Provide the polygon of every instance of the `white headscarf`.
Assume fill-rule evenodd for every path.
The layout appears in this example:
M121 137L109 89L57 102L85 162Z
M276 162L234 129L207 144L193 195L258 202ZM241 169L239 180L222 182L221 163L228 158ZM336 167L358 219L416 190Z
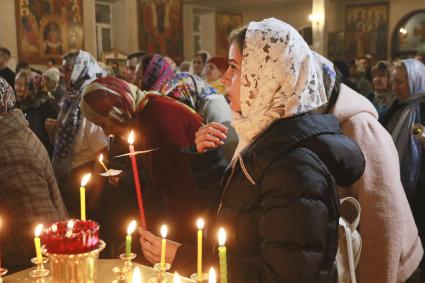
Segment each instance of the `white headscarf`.
M319 107L327 102L321 66L307 44L296 30L291 26L277 19L272 18L257 22L250 22L246 34L242 61L240 94L241 106L241 114L234 112L233 124L240 138L240 142L235 154L236 155L274 121L281 118L286 118L308 112Z
M407 72L408 81L409 85L410 95L413 96L417 94L421 94L425 93L425 65L421 62L419 60L413 59L406 59L401 62L405 65Z

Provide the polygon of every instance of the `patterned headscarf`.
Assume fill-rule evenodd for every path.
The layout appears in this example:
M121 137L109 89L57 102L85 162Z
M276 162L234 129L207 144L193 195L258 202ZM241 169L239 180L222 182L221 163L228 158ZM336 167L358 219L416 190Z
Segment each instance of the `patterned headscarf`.
M159 91L161 87L165 82L168 79L174 74L174 72L165 58L158 54L155 54L152 58L146 69L143 76L143 90L149 91L150 90Z
M81 115L79 105L81 98L81 93L88 84L97 78L106 76L107 72L99 66L97 62L91 54L81 50L76 52L65 55L62 66L71 70L71 80L67 95L64 99L58 119L61 121L62 126L60 127L56 141L53 159L55 165L57 161L62 162L69 159L69 154L71 147L74 143L74 140L79 128L81 120Z
M420 93L425 93L425 66L421 61L414 59L408 59L400 61L405 65L406 68L408 80L409 85L410 95L413 96Z
M313 53L301 36L293 27L277 19L272 18L257 22L252 22L248 25L243 53L240 94L241 106L241 113L234 113L233 125L237 131L240 141L237 151L238 152L248 144L274 121L281 118L285 118L305 113L318 108L327 102L325 87L323 82L322 67L317 61Z
M110 118L119 124L125 125L135 118L135 114L138 112L147 104L146 93L135 86L123 80L113 77L108 77L95 80L84 89L83 98L80 104L81 110L86 118L91 121L94 121L102 117Z
M0 78L0 117L5 115L11 110L15 107L15 102L16 102L15 98L15 94L13 89L6 80L1 77Z
M160 90L162 94L170 97L177 100L182 103L185 104L194 110L199 112L200 105L203 100L208 96L213 94L217 94L217 90L210 85L205 81L199 77L195 75L185 72L181 72L175 74L167 80Z
M200 102L208 96L212 94L216 94L217 90L209 85L209 84L199 77L195 75L186 72L174 73L166 60L161 55L155 54L144 73L143 80L143 90L150 91L158 91L162 94L171 97L188 106L197 112L199 109Z
M24 69L17 74L15 82L15 89L17 93L20 91L25 91L25 89L19 91L19 87L16 85L16 81L22 77L25 81L25 87L28 92L28 94L24 97L17 95L17 105L19 109L25 110L32 107L37 108L38 107L49 99L50 99L47 93L42 90L43 86L43 79L41 75L30 70Z

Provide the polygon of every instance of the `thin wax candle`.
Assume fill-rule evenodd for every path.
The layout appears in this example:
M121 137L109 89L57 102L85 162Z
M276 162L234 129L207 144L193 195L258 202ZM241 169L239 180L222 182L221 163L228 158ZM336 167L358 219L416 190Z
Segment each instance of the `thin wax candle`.
M85 175L84 176L81 182L80 193L80 202L81 216L81 220L85 221L86 219L86 206L85 191L85 187L90 179L91 175L90 173Z
M223 283L227 283L227 257L226 253L227 253L225 244L226 240L226 233L224 229L225 228L220 228L219 231L218 235L219 249L218 247L219 255L220 275L220 282Z
M165 270L165 258L166 244L166 240L168 229L166 225L162 225L161 230L162 243L161 254L161 258L160 263L162 271L163 270Z
M133 145L135 137L134 135L134 131L131 131L131 132L128 138L129 148L131 161L132 163L133 174L135 185L137 198L138 202L140 217L141 224L142 228L146 230L147 228L142 197L141 188L137 164L134 148L134 145Z
M36 255L37 262L42 262L41 244L40 237L41 234L43 229L43 226L44 225L40 224L36 226L35 231L35 236L34 240Z
M103 161L103 154L100 154L99 157L99 162L107 174L109 171L104 162Z
M202 247L203 233L203 229L205 224L204 220L200 218L200 219L197 220L197 227L198 229L197 233L198 243L198 248L197 267L197 278L198 280L202 280L203 279L202 268Z
M135 220L132 220L128 226L126 240L126 255L129 256L130 256L131 252L132 240L132 234L136 228L137 224Z

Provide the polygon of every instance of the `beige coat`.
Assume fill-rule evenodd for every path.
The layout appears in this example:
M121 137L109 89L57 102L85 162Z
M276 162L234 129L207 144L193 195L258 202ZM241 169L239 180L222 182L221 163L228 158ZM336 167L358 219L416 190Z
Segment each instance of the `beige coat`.
M340 93L335 105L330 112L336 116L340 122L343 133L355 140L363 151L366 162L365 174L348 190L341 187L340 192L341 196L351 195L358 199L362 208L360 224L360 232L363 242L363 246L357 271L359 283L372 283L403 282L407 280L417 268L423 255L423 249L418 234L417 228L400 180L399 160L397 152L391 137L385 129L377 121L378 115L372 104L368 100L341 83Z

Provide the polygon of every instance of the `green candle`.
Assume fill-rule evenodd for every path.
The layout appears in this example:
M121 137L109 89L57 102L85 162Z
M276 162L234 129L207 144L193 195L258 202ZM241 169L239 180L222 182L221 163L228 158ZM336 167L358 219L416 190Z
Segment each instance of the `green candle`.
M219 255L220 275L220 282L223 283L227 283L227 259L225 242L226 240L226 233L224 229L220 227L219 231L219 235L218 237L219 243L219 249L218 247Z
M132 220L129 225L127 230L126 243L126 254L128 257L131 253L132 238L132 234L134 231L137 225L135 220Z

